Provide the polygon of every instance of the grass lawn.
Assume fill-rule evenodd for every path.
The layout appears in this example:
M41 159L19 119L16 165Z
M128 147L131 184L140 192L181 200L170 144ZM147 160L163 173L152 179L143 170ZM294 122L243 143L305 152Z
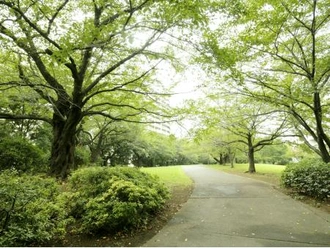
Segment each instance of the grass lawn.
M222 166L224 165L208 165L209 167L226 172L255 179L260 180L277 185L278 187L280 184L280 179L282 171L285 169L285 166L280 165L266 164L257 164L255 165L256 169L257 172L252 174L250 173L245 173L248 169L248 164L236 164L235 163L234 168L230 168L230 165Z
M166 166L162 167L151 167L141 168L141 171L154 175L158 176L162 182L164 182L167 186L171 187L178 186L188 186L192 185L192 181L184 172L181 166Z

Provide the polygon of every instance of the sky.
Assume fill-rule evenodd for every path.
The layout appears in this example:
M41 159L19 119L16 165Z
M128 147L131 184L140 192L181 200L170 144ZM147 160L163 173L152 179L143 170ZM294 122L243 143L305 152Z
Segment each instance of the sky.
M174 95L171 96L169 100L169 105L172 107L182 107L185 101L189 100L193 100L202 97L202 93L198 87L204 80L205 74L202 69L195 66L189 66L184 72L180 73L176 73L170 70L169 73L175 73L172 75L168 75L167 79L169 78L178 84L173 88ZM171 123L171 132L178 137L183 137L189 135L189 131L193 126L192 120L186 119L178 123Z

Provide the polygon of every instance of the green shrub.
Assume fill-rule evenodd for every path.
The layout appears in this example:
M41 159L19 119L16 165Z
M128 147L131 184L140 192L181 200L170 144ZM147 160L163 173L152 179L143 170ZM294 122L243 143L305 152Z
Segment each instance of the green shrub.
M69 192L65 195L70 213L77 221L79 225L78 231L84 233L96 233L100 231L112 231L127 230L132 228L143 227L154 213L162 207L169 196L167 188L155 177L145 173L135 168L121 168L117 167L113 168L105 167L91 167L80 169L74 172L68 181L68 188Z
M41 243L64 234L66 223L64 206L57 202L57 198L59 194L58 185L55 180L48 178L42 178L38 176L28 176L24 175L18 176L18 172L6 170L2 172L0 179L0 246L26 246Z
M282 183L285 187L290 188L299 193L323 200L324 199L330 198L330 165L325 163L320 160L316 159L308 159L301 162L287 166L282 175Z
M30 171L41 171L45 170L45 159L40 149L28 142L28 141L18 137L6 138L0 139L0 170L11 169L15 169L19 171L25 172Z

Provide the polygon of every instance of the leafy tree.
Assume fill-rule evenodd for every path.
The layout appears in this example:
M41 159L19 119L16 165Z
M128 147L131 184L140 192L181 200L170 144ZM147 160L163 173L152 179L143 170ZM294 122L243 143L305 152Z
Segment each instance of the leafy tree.
M198 144L202 147L204 151L212 157L215 161L221 165L225 165L230 162L232 168L234 166L234 162L236 154L240 149L239 144L232 141L237 137L227 130L220 127L216 125L208 126L204 128L197 128L195 131L195 139Z
M242 99L232 99L232 101L227 100L226 103L221 102L221 105L216 105L217 101L213 101L213 106L206 107L206 110L203 110L201 115L202 125L205 129L216 129L223 130L223 129L232 134L230 140L226 141L227 145L234 143L240 143L244 145L244 149L248 157L249 165L248 172L252 173L256 172L255 163L255 153L265 147L265 146L273 144L274 140L281 136L285 130L284 128L286 123L285 119L280 118L279 114L277 111L265 106L256 106L255 104L240 98Z
M164 59L169 59L173 56L156 41L168 42L169 37L164 35L177 27L183 28L195 26L203 21L203 8L207 3L193 0L187 1L134 0L128 1L106 1L94 0L74 1L62 0L46 1L17 0L13 1L0 1L0 39L2 50L0 56L0 61L4 65L0 70L0 89L4 97L0 111L0 118L10 120L38 120L51 124L53 136L50 160L50 174L57 177L66 178L70 170L74 168L74 154L77 128L83 119L98 115L117 121L123 120L131 122L140 121L137 117L142 113L158 115L163 113L154 110L155 106L152 96L157 93L152 74L153 69ZM8 106L9 98L18 95L30 97L36 95L36 103L32 102L28 106L40 106L39 111L35 112L33 107L23 113L13 113Z
M327 133L329 126L329 120L327 114L329 106L328 101L330 70L330 60L329 51L330 39L329 28L330 18L327 0L293 1L268 0L270 1L241 1L229 2L224 5L228 19L222 18L224 24L205 34L205 41L202 45L203 59L214 73L218 68L216 73L232 87L232 93L247 95L257 101L271 103L279 110L284 111L290 115L296 130L308 147L320 156L324 162L330 162L330 140ZM223 16L225 12L220 12L218 16Z

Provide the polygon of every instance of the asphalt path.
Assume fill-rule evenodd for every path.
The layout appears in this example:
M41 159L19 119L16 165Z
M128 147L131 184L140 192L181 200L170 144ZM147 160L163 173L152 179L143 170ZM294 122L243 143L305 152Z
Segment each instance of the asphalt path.
M318 209L297 201L278 191L270 184L251 179L222 172L199 165L197 166L183 166L185 173L193 179L195 186L190 198L173 218L169 221L165 227L143 246L156 247L189 247L193 246L204 247L227 247L236 246L244 247L249 246L260 247L264 246L291 247L317 246L330 247L330 215Z

